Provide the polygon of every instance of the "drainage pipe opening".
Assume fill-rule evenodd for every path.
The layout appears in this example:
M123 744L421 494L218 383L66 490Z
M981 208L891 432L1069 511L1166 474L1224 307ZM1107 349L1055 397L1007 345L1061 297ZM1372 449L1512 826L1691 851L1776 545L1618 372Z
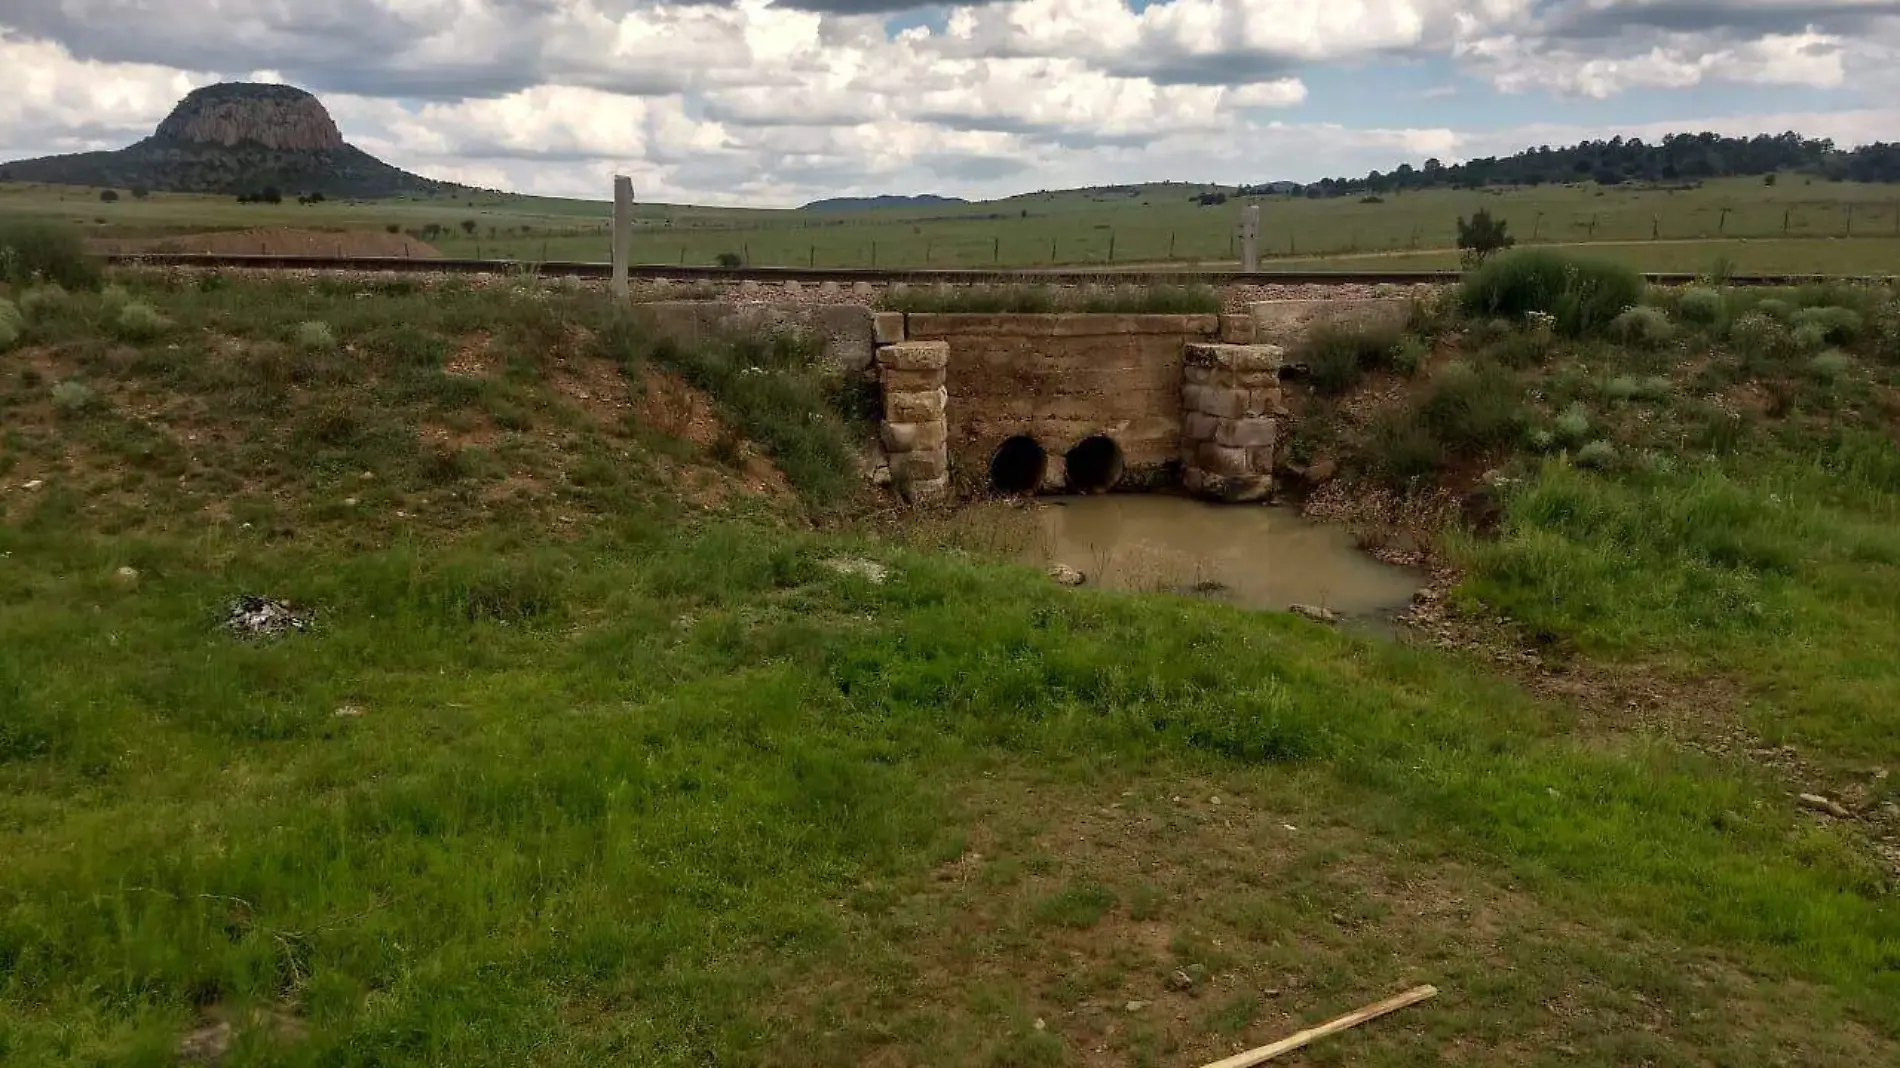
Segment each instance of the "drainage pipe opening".
M990 484L992 491L1001 494L1024 494L1033 493L1040 488L1047 468L1047 454L1041 445L1028 435L1018 435L1005 440L993 456L990 466Z
M1112 439L1104 435L1095 435L1082 440L1066 454L1066 470L1070 488L1079 493L1102 493L1113 489L1121 479L1124 469L1124 461L1121 449Z

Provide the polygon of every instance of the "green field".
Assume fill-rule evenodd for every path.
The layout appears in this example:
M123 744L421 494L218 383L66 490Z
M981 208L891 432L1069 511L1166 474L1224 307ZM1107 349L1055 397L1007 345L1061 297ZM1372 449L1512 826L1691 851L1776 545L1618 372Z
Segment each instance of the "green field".
M1304 1053L1311 1065L1874 1066L1900 1059L1900 634L1899 306L1885 289L1650 294L1645 309L1574 337L1490 312L1430 311L1410 339L1335 336L1302 355L1341 396L1299 393L1291 458L1337 457L1374 514L1377 488L1469 495L1487 469L1491 508L1431 533L1455 573L1443 649L1175 596L1063 589L1002 558L1021 509L910 513L873 498L856 470L864 398L792 339L659 344L605 298L518 282L265 283L122 271L103 293L12 288L17 336L0 356L0 978L0 1063L42 1066L171 1065L184 1043L233 1065L1197 1065L1425 981L1442 996ZM246 641L221 629L229 601L245 593L287 598L313 615L311 630ZM1794 800L1804 790L1836 797L1853 818L1819 816Z
M1705 270L1724 255L1753 271L1882 274L1900 271L1900 187L1830 182L1790 175L1771 188L1757 179L1723 179L1685 190L1585 185L1475 192L1446 190L1393 195L1376 204L1354 199L1256 198L1262 207L1262 250L1270 265L1348 265L1367 252L1419 252L1432 266L1451 263L1456 219L1484 207L1505 218L1521 243L1608 244L1614 257L1649 270ZM987 203L845 213L640 205L633 254L640 263L708 265L727 252L752 265L838 267L1231 266L1238 256L1233 238L1240 201L1203 208L1190 198L1213 187L1173 184L1029 194ZM606 203L497 195L314 205L240 205L228 198L166 194L102 205L92 190L0 184L0 215L49 215L74 221L97 235L146 236L253 227L442 229L432 241L448 255L598 261L609 256Z

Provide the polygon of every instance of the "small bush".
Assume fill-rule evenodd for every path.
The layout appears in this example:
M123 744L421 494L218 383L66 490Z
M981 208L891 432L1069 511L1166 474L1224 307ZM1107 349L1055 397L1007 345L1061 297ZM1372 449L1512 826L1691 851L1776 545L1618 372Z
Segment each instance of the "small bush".
M1808 372L1815 380L1830 385L1838 382L1850 372L1853 366L1852 358L1838 350L1831 350L1815 356L1808 362Z
M1610 324L1610 335L1618 341L1634 347L1652 349L1663 346L1675 337L1675 327L1661 309L1648 306L1637 306L1629 309L1616 317Z
M101 292L101 302L107 310L115 312L132 301L131 295L123 286L113 283L105 286Z
M99 407L102 402L96 391L76 380L66 380L56 384L51 391L51 398L55 409L60 415L69 417L83 414Z
M1593 428L1588 410L1579 402L1570 406L1554 420L1551 431L1554 442L1560 446L1571 447L1581 444L1588 439Z
M1739 317L1731 324L1728 335L1729 344L1740 355L1754 359L1772 359L1789 349L1794 344L1789 332L1779 321L1758 309Z
M1394 352L1402 339L1396 328L1353 324L1341 321L1322 324L1313 330L1301 347L1297 360L1307 368L1308 377L1317 391L1326 394L1339 394L1351 389L1368 372L1391 366Z
M1527 249L1496 256L1468 275L1461 288L1461 301L1468 314L1522 318L1535 311L1554 315L1558 330L1573 337L1605 329L1619 314L1640 303L1645 285L1641 275L1629 268L1605 262L1571 257L1544 249Z
M151 305L138 302L130 302L121 307L114 322L115 332L123 339L130 341L148 341L163 335L170 325Z
M1411 412L1386 412L1376 419L1369 429L1364 452L1367 468L1379 480L1397 489L1405 489L1421 479L1428 478L1444 466L1446 459L1445 448L1422 422Z
M295 332L295 341L298 347L308 352L327 352L333 350L337 343L333 330L327 322L316 320L300 323Z
M1824 349L1829 344L1829 332L1825 324L1814 322L1808 322L1797 325L1792 331L1790 336L1793 348L1799 353L1812 353Z
M1606 470L1616 466L1621 455L1613 443L1599 440L1585 445L1577 452L1574 461L1577 466L1589 469Z
M1673 386L1669 379L1659 376L1634 377L1630 376L1618 376L1605 383L1603 390L1605 398L1614 401L1662 401L1673 395Z
M1480 365L1458 362L1446 366L1435 379L1421 409L1421 415L1438 440L1451 447L1490 448L1521 440L1527 422L1519 385L1507 371L1494 365Z
M1687 322L1705 326L1717 326L1726 316L1726 301L1721 291L1704 287L1694 287L1684 291L1678 299L1677 310L1680 317Z
M51 222L22 220L0 223L0 280L18 286L47 282L73 289L97 289L101 280L101 271L98 261L88 253L78 232L69 227Z
M56 283L46 283L26 290L19 299L19 309L27 319L36 319L58 313L71 305L72 299L68 291Z
M1416 376L1430 355L1430 348L1423 339L1409 335L1402 337L1391 353L1391 366L1394 371L1407 377Z
M1766 298L1755 303L1753 311L1776 320L1785 322L1792 318L1796 310L1794 306L1787 301L1777 298Z
M743 266L743 259L738 253L728 252L721 252L715 258L716 265L723 268L737 268Z
M0 299L0 352L4 352L17 342L22 331L22 324L19 311L14 305L4 299Z
M1825 343L1836 345L1852 344L1864 331L1864 318L1857 312L1849 308L1829 306L1805 308L1795 313L1792 322L1797 333L1808 327L1815 327L1819 329Z

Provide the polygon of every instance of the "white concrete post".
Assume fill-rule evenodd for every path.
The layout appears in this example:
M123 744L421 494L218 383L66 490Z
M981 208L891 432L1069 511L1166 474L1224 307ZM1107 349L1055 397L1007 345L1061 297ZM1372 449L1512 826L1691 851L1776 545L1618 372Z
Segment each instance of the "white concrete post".
M611 292L619 299L629 299L628 271L630 258L633 191L630 177L615 175L614 183Z
M1243 206L1239 230L1242 248L1242 270L1250 273L1256 271L1258 266L1258 233L1260 209L1256 203Z

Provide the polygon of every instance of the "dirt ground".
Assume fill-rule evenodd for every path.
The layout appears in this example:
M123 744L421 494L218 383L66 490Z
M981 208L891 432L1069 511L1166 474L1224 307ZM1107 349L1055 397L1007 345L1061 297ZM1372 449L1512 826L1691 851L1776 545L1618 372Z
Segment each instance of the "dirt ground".
M355 257L376 256L419 258L439 258L441 254L435 247L404 234L373 231L329 231L277 228L254 229L139 239L94 239L90 245L101 253L124 254L140 252L287 255Z

